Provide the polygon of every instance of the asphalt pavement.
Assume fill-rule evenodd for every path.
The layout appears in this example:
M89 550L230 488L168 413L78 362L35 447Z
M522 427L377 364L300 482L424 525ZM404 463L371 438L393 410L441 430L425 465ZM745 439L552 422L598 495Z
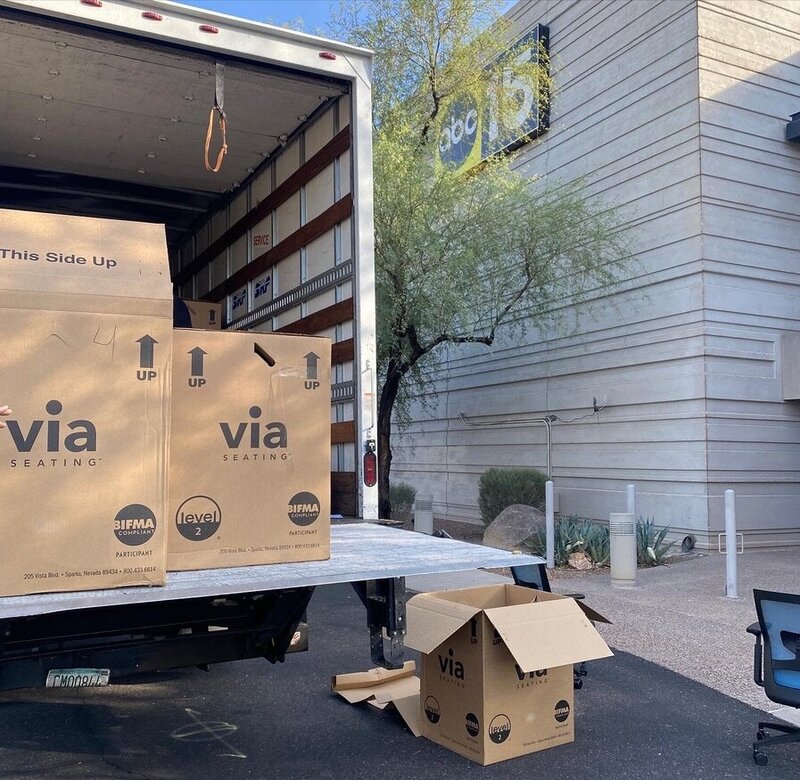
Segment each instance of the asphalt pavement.
M575 692L576 742L484 768L434 744L411 734L395 711L381 712L368 705L350 705L328 690L332 674L364 670L371 666L364 610L350 586L319 587L309 610L311 651L292 655L280 666L257 660L218 665L208 673L195 669L164 673L103 689L22 691L0 694L0 776L7 778L281 778L287 780L330 778L386 780L549 777L566 779L723 778L771 780L798 776L799 746L772 748L766 768L752 762L750 745L761 713L756 708L657 664L620 650L614 658L590 663L583 689Z

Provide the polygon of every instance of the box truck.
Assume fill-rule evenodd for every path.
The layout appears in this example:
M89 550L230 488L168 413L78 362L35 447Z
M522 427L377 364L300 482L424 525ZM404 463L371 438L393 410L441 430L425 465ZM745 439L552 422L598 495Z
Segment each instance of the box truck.
M375 438L376 414L376 341L373 260L370 52L352 46L160 0L1 0L0 13L0 208L164 225L175 295L220 307L223 329L322 336L331 338L331 510L333 515L377 521ZM332 527L330 560L168 574L166 586L0 597L0 689L44 685L102 684L133 672L253 657L283 660L315 585L351 581L366 605L374 659L395 668L402 662L404 623L404 575L513 564L511 554L361 522Z

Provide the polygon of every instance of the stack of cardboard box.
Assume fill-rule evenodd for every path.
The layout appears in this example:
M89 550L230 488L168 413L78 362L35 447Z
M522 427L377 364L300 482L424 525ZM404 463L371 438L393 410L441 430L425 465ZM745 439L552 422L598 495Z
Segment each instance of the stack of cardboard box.
M166 569L190 569L321 559L329 557L330 341L318 338L239 332L172 330L173 302L163 226L0 209L0 327L4 344L0 400L14 411L0 431L0 465L4 502L0 523L5 552L0 573L0 596L165 583ZM218 327L220 310L195 307L207 326Z

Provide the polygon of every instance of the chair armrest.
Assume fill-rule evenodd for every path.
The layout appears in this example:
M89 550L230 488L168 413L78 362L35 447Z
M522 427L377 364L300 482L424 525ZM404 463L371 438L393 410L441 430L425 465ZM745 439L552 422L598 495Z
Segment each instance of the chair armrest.
M763 659L762 634L759 623L754 623L747 627L746 631L755 636L753 671L753 676L755 684L762 688L764 687L763 672Z

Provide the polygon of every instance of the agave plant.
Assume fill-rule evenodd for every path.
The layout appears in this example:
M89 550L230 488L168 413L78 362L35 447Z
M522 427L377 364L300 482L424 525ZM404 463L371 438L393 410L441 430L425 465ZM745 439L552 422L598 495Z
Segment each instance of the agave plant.
M597 565L603 566L608 564L609 556L609 532L606 526L574 516L558 518L555 524L554 549L554 565L566 565L570 554L576 552L584 552ZM543 556L546 554L546 529L541 526L534 535L525 540L524 544L535 554Z
M666 542L665 538L669 531L669 525L658 531L653 518L649 517L645 519L640 517L636 526L637 548L637 561L640 566L653 566L663 564L668 554L676 542Z

